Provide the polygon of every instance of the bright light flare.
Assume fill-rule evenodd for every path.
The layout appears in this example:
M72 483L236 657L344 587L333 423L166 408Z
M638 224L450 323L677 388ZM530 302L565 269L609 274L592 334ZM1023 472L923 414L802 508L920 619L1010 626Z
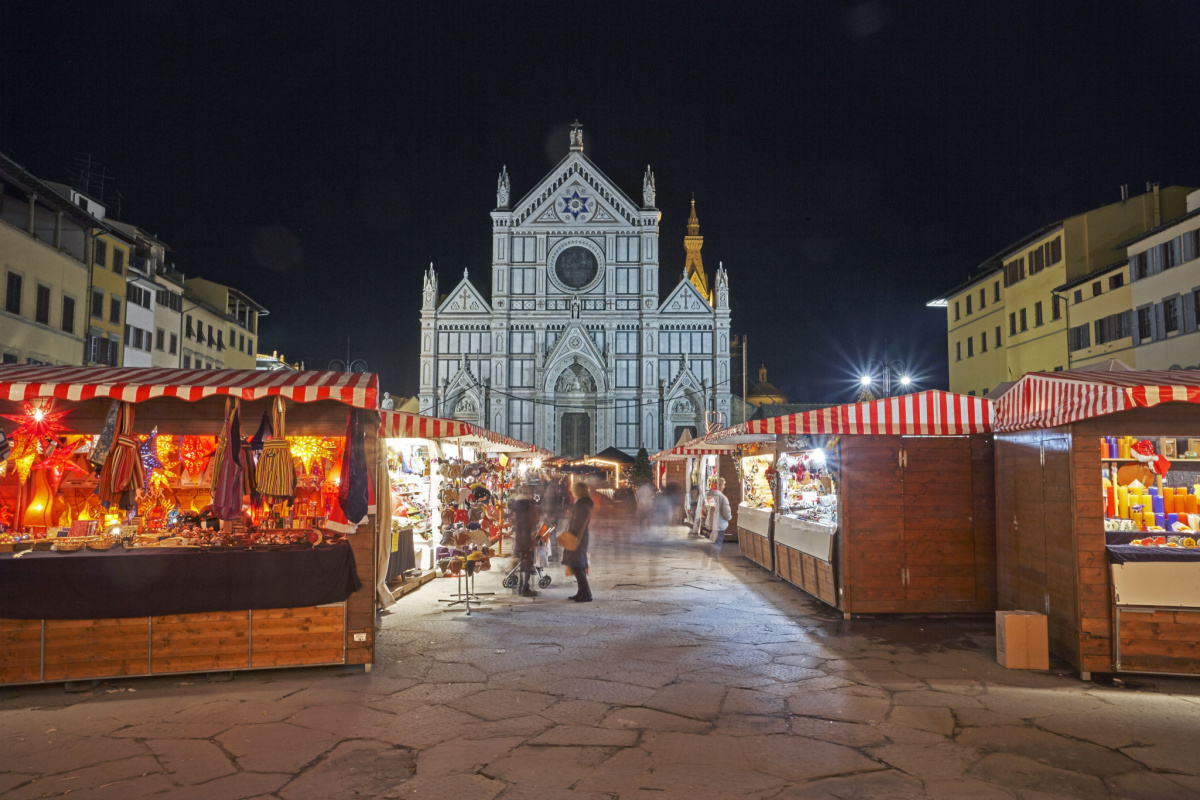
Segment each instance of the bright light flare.
M873 380L870 375L863 375L860 379L860 384L865 387L871 385Z
M906 375L901 376L899 381L901 386L906 387L910 386L912 382L911 376Z

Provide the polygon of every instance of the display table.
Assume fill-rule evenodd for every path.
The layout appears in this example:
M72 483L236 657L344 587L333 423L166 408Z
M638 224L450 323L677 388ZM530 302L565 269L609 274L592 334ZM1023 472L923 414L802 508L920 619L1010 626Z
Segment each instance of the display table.
M775 517L775 542L826 562L832 561L833 539L836 533L836 526L804 520L781 514Z
M32 550L19 556L0 554L0 620L55 620L138 617L316 606L343 601L363 585L356 574L354 553L348 541L333 545L265 550L153 548L65 553Z

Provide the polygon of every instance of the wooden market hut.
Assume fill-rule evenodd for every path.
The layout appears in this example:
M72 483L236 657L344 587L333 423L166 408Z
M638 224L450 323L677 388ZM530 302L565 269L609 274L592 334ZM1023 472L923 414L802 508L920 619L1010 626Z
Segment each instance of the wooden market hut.
M742 518L770 516L765 531L741 526L743 555L846 614L987 612L996 608L994 482L991 430L993 408L990 401L936 390L869 402L832 407L745 423L707 437L714 442L759 440L775 454L825 447L829 464L838 472L838 525L834 534L779 513L778 487L771 511L742 508Z
M93 553L30 554L49 557L16 560L11 553L0 553L0 683L29 683L331 664L372 666L375 651L376 587L379 576L376 517L373 513L346 537L347 546L262 552L236 551L209 553L181 550ZM55 411L69 411L63 421L73 434L100 434L115 400L133 407L135 434L214 436L221 431L227 398L238 398L246 428L259 419L277 396L285 399L288 436L345 437L350 413L362 414L367 465L378 465L377 375L320 372L0 366L0 414L22 415L26 401L50 398ZM89 564L104 565L107 559L137 560L145 581L101 596L76 598L87 608L68 607L53 572L69 568L86 581ZM37 563L46 579L32 593L15 589L29 583L12 579ZM274 594L319 597L319 601L301 606L275 601ZM104 614L113 608L138 608L140 613ZM246 576L242 583L230 585L229 574ZM159 606L172 596L171 607Z
M1101 454L1100 439L1112 436L1151 441L1160 455L1167 441L1176 443L1166 481L1186 487L1200 482L1200 460L1184 457L1200 447L1200 371L1028 373L996 401L997 552L999 607L1047 613L1050 652L1079 670L1082 675L1131 671L1200 675L1200 549L1146 550L1141 563L1119 564L1124 539L1106 531L1105 469L1135 462Z

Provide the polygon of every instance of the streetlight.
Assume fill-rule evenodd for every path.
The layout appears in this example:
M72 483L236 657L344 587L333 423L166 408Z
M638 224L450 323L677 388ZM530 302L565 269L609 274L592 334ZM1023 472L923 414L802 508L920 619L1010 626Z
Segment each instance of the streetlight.
M893 373L897 376L897 381L902 391L910 389L912 380L907 367L902 361L898 360L883 361L873 360L866 364L867 371L860 378L861 385L865 388L870 387L874 380L874 370L878 369L882 373L883 383L883 397L891 396L892 380Z

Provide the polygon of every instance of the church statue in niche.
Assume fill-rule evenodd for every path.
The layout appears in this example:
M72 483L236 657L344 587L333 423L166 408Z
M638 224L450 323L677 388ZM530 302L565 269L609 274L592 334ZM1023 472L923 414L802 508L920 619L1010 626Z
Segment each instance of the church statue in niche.
M664 279L659 265L661 212L656 208L656 177L646 165L640 199L614 183L584 152L582 124L570 125L569 149L549 174L514 193L506 164L498 172L491 220L490 296L465 276L444 294L431 267L422 288L419 407L422 413L491 425L499 433L564 454L595 452L612 445L633 455L641 444L652 450L673 444L677 425L696 426L707 408L728 414L729 304L725 270L707 276L700 255L702 239L694 210L687 222L685 280ZM485 401L488 384L501 391Z

